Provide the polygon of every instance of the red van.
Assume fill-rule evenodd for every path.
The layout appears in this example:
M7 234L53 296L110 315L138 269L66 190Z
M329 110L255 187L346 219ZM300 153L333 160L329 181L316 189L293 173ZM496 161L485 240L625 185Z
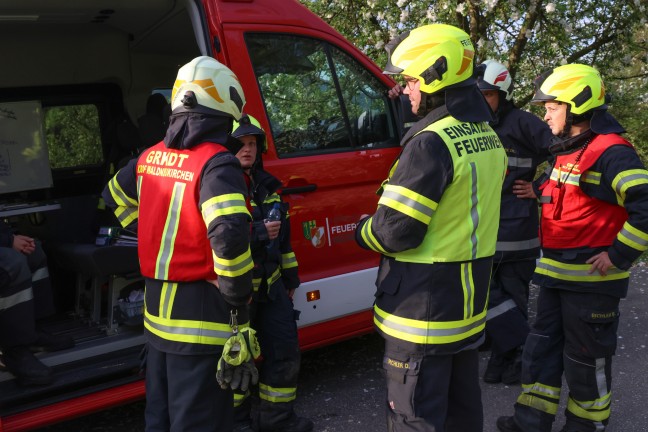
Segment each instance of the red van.
M138 357L142 345L141 302L126 300L143 289L135 249L122 231L115 246L114 221L99 199L105 183L124 162L162 138L169 113L167 98L179 67L198 55L209 55L228 65L238 75L247 98L246 111L257 118L268 133L269 150L264 155L264 167L283 182L282 195L290 203L293 246L300 265L301 286L295 298L296 309L301 310L300 341L303 348L312 348L372 331L372 307L377 256L355 246L354 227L361 214L374 211L377 200L375 193L399 150L403 128L401 104L386 97L394 83L357 48L295 0L133 0L72 2L65 0L0 0L0 183L0 216L19 230L40 239L47 253L58 313L46 322L49 331L74 337L77 346L65 351L37 355L55 371L56 381L48 387L19 387L10 373L0 371L0 432L29 430L144 397L144 387Z

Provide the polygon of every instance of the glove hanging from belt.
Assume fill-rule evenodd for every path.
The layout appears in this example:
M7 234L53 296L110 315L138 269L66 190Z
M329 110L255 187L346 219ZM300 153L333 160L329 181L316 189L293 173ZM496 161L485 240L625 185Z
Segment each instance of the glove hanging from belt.
M254 360L260 356L260 347L255 335L255 331L250 328L246 328L239 331L236 317L237 313L232 310L230 324L232 328L232 334L226 342L224 346L221 358L219 359L216 377L219 384L223 389L230 388L234 390L238 389L244 392L249 388L250 383L254 385L258 383L259 375L254 363Z

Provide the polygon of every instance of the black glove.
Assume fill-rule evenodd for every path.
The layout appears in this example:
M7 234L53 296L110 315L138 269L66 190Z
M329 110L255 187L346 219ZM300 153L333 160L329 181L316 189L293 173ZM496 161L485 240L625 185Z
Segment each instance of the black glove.
M235 332L226 342L223 349L223 353L218 363L216 378L221 388L225 389L229 387L233 390L238 389L245 392L249 387L250 383L254 385L258 383L259 376L253 360L260 356L260 348L253 329L249 328L245 328L240 332Z

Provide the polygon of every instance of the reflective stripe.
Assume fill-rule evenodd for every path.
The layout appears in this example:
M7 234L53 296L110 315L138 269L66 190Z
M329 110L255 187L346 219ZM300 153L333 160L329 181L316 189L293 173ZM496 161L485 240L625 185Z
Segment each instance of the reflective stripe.
M610 414L611 398L611 392L608 391L606 372L606 358L598 358L595 362L595 376L597 385L597 389L599 397L591 401L578 401L574 399L570 395L567 406L567 410L576 416L582 418L595 422L601 422L609 418Z
M382 310L376 305L374 305L374 323L382 332L398 339L421 344L440 344L451 343L463 340L484 330L485 324L486 310L479 314L468 319L456 321L433 322L429 322L405 318L390 314Z
M432 216L438 205L437 203L405 187L392 185L387 184L379 200L378 204L387 206L419 221L427 225L429 224Z
M516 308L517 306L512 299L509 299L504 302L500 304L495 307L488 310L486 320L488 321L511 310Z
M293 251L288 253L282 254L282 260L281 267L284 269L296 267L298 266L298 263L295 255Z
M279 268L276 268L272 275L266 280L268 289L281 277L281 273ZM262 279L263 278L253 278L252 282L253 286L253 291L257 293L261 285Z
M265 384L259 382L259 395L260 399L265 400L271 402L287 402L292 401L296 399L296 388L275 388Z
M521 405L525 405L543 412L547 413L551 415L556 415L558 408L558 403L551 402L536 396L524 393L523 393L518 396L517 402Z
M245 199L242 194L237 193L221 195L211 198L203 203L201 207L201 210L206 226L209 226L212 221L218 217L226 215L237 214L245 214L249 216L249 212L246 206Z
M170 318L177 289L178 284L173 282L163 282L162 285L160 299L159 311L158 315L163 318Z
M641 252L648 250L648 234L635 228L626 221L622 229L618 234L617 239L628 246Z
M259 289L261 284L262 278L253 278L252 281L253 292L258 292Z
M281 275L280 269L278 268L277 268L270 277L267 282L269 287L273 284L278 280L280 279Z
M138 202L134 199L128 196L123 190L117 180L117 178L115 175L108 183L109 190L113 199L118 206L130 207L138 205Z
M158 317L151 314L145 309L144 323L145 327L152 333L163 339L176 342L201 344L210 345L224 345L226 341L231 335L231 329L229 324L208 322L192 320L181 320ZM239 329L249 327L249 322L242 325L239 324Z
M508 157L508 165L509 167L530 168L533 166L533 162L532 158L526 158Z
M591 184L598 185L600 184L601 176L601 172L587 171L581 175L581 182L589 183Z
M498 241L496 244L496 251L501 252L521 251L526 250L537 248L540 246L540 238L534 238L534 239L518 241Z
M212 253L214 261L214 270L217 275L222 276L234 277L242 275L253 269L253 262L249 246L248 249L241 255L233 259L227 259L218 257L215 253Z
M276 202L281 202L281 199L279 195L275 192L265 198L264 203L265 204L272 204Z
M557 182L559 177L560 172L560 183L564 184L568 184L576 186L580 186L580 174L572 172L570 174L569 169L564 170L556 168L554 168L550 177L551 180Z
M527 406L552 415L556 415L560 397L560 387L555 387L547 386L537 382L533 384L522 384L522 392L518 398L517 403ZM556 402L545 399L546 398L552 399Z
M48 267L41 267L33 272L32 275L32 282L37 282L37 281L45 279L49 277L49 274Z
M462 276L461 280L464 297L464 319L467 319L471 317L473 313L474 303L474 284L472 276L472 263L461 263L461 272Z
M594 282L604 282L629 278L629 272L613 267L607 271L607 276L602 276L596 271L590 275L589 271L592 264L568 264L542 257L536 267L535 273L551 277L562 280L571 281Z
M470 163L471 173L471 181L472 185L471 192L471 206L470 213L471 211L472 229L471 237L472 251L472 258L474 261L477 257L477 242L478 242L476 234L479 224L479 215L478 206L479 202L478 197L478 188L477 173L476 164L473 162Z
M164 280L168 279L168 273L174 250L176 233L177 234L184 192L186 188L186 183L176 182L174 185L169 208L166 219L156 263L155 274L155 279Z
M248 398L250 394L249 390L243 394L236 392L232 393L234 394L234 407L238 407L242 405L247 398Z
M567 404L567 410L576 416L582 418L593 421L603 421L609 418L610 414L611 400L611 394L609 394L603 399L598 399L594 401L583 402L577 401L570 397Z
M132 222L138 218L138 207L127 207L122 206L115 208L114 213L117 218L122 226L122 227L126 227L132 223Z
M366 245L371 249L377 252L385 254L388 252L382 247L374 236L371 229L371 225L373 218L372 216L365 222L361 230L361 236Z
M33 292L32 287L28 287L14 294L4 297L0 297L0 311L6 310L21 303L29 301L33 299Z
M627 191L631 187L643 184L648 184L648 172L644 169L636 169L620 172L615 178L612 183L612 188L617 192L619 203L622 203L625 199Z

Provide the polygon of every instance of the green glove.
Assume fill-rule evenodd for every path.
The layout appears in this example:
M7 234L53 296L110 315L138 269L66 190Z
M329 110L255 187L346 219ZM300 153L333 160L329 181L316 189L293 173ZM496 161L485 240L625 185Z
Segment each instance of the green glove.
M246 328L239 332L235 330L234 332L226 342L223 349L223 353L218 363L216 377L219 384L223 389L229 388L246 391L251 383L254 385L258 383L258 372L254 364L254 360L260 356L260 347L255 336L255 331L250 328Z

